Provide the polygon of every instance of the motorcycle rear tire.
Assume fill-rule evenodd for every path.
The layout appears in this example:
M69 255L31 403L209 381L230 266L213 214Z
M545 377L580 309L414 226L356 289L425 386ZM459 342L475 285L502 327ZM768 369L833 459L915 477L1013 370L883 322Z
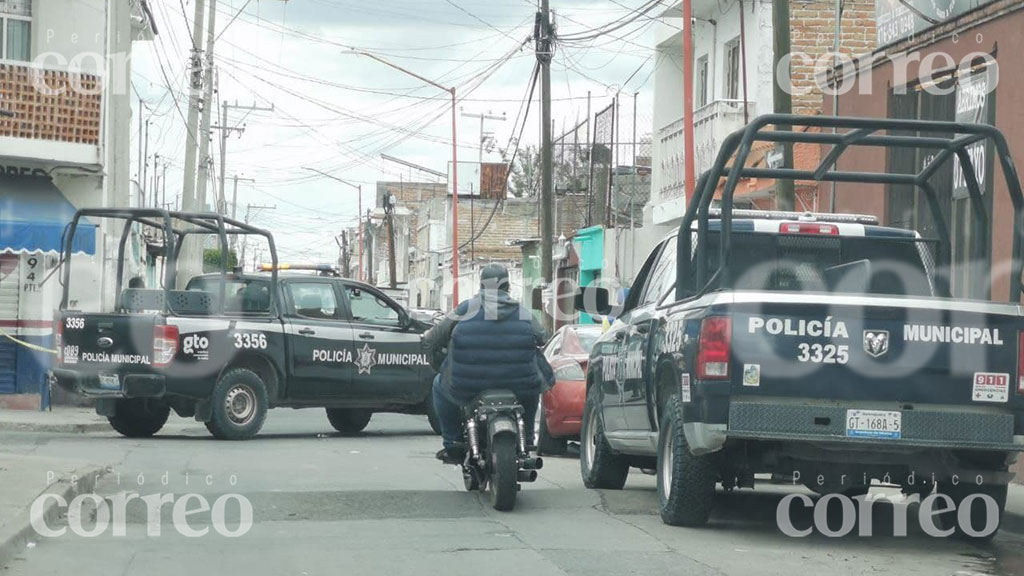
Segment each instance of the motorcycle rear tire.
M490 499L493 509L500 511L508 511L514 509L518 488L518 481L517 474L518 470L516 437L510 434L502 434L493 438L493 443L490 447L491 461L491 476L489 482Z

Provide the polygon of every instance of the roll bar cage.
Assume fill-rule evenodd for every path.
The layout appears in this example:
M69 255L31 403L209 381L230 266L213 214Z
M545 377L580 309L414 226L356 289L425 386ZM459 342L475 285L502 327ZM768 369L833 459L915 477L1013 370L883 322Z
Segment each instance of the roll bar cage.
M939 248L936 263L938 269L948 269L952 255L950 230L934 187L928 180L954 155L959 161L964 174L975 224L982 238L989 238L990 226L982 199L982 193L967 147L987 139L993 143L1014 209L1010 301L1019 302L1024 292L1021 255L1024 226L1024 203L1019 176L1003 134L992 125L938 121L768 114L756 118L724 139L712 168L700 176L683 218L677 237L676 301L702 294L715 286L729 286L728 265L731 245L734 194L740 178L768 178L780 180L912 185L923 191L937 229ZM837 161L851 146L930 149L938 151L935 156L919 173L884 173L835 170ZM755 142L822 144L832 146L814 170L747 167L746 163ZM706 244L710 206L720 178L727 178L721 196L719 266L716 271L707 271ZM691 231L694 221L698 222L696 270L694 275L691 259L683 256L693 253ZM793 127L834 129L838 132L793 131ZM948 278L938 278L940 291L949 295ZM917 132L917 136L891 135L892 131Z
M274 268L271 273L271 294L276 294L278 260L273 236L269 231L214 213L172 211L152 208L135 208L113 209L97 208L78 210L70 223L64 238L63 257L61 311L66 310L68 305L72 242L80 220L85 217L119 219L124 221L119 240L115 294L120 295L122 291L125 249L133 225L137 223L163 231L164 241L164 292L165 312L170 301L169 294L177 280L177 264L185 238L190 235L204 236L213 235L218 236L221 252L221 282L218 296L219 312L224 313L229 247L228 236L257 235L266 238Z

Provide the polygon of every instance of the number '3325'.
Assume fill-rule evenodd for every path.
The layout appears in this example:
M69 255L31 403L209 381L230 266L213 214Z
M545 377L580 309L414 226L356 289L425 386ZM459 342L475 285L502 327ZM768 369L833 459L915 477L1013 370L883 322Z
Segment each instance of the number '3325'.
M799 343L797 360L801 362L806 362L828 364L846 364L849 360L849 351L847 345Z

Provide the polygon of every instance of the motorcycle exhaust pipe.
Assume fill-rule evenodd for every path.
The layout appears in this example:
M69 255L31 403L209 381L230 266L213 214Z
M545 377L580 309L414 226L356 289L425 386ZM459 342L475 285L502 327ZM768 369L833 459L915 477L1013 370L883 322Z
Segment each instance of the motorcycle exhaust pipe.
M537 478L537 474L536 470L519 470L517 474L517 478L519 482L534 482Z
M525 458L523 459L521 467L526 470L539 470L543 468L543 458L539 457Z

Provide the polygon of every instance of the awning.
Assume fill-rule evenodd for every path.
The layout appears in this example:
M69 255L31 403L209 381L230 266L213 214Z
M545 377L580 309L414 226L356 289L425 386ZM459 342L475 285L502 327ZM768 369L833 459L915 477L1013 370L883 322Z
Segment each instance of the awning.
M63 251L62 238L76 211L49 177L0 175L0 253L22 253L47 252L58 254ZM82 218L79 223L72 247L75 253L95 254L96 226Z

